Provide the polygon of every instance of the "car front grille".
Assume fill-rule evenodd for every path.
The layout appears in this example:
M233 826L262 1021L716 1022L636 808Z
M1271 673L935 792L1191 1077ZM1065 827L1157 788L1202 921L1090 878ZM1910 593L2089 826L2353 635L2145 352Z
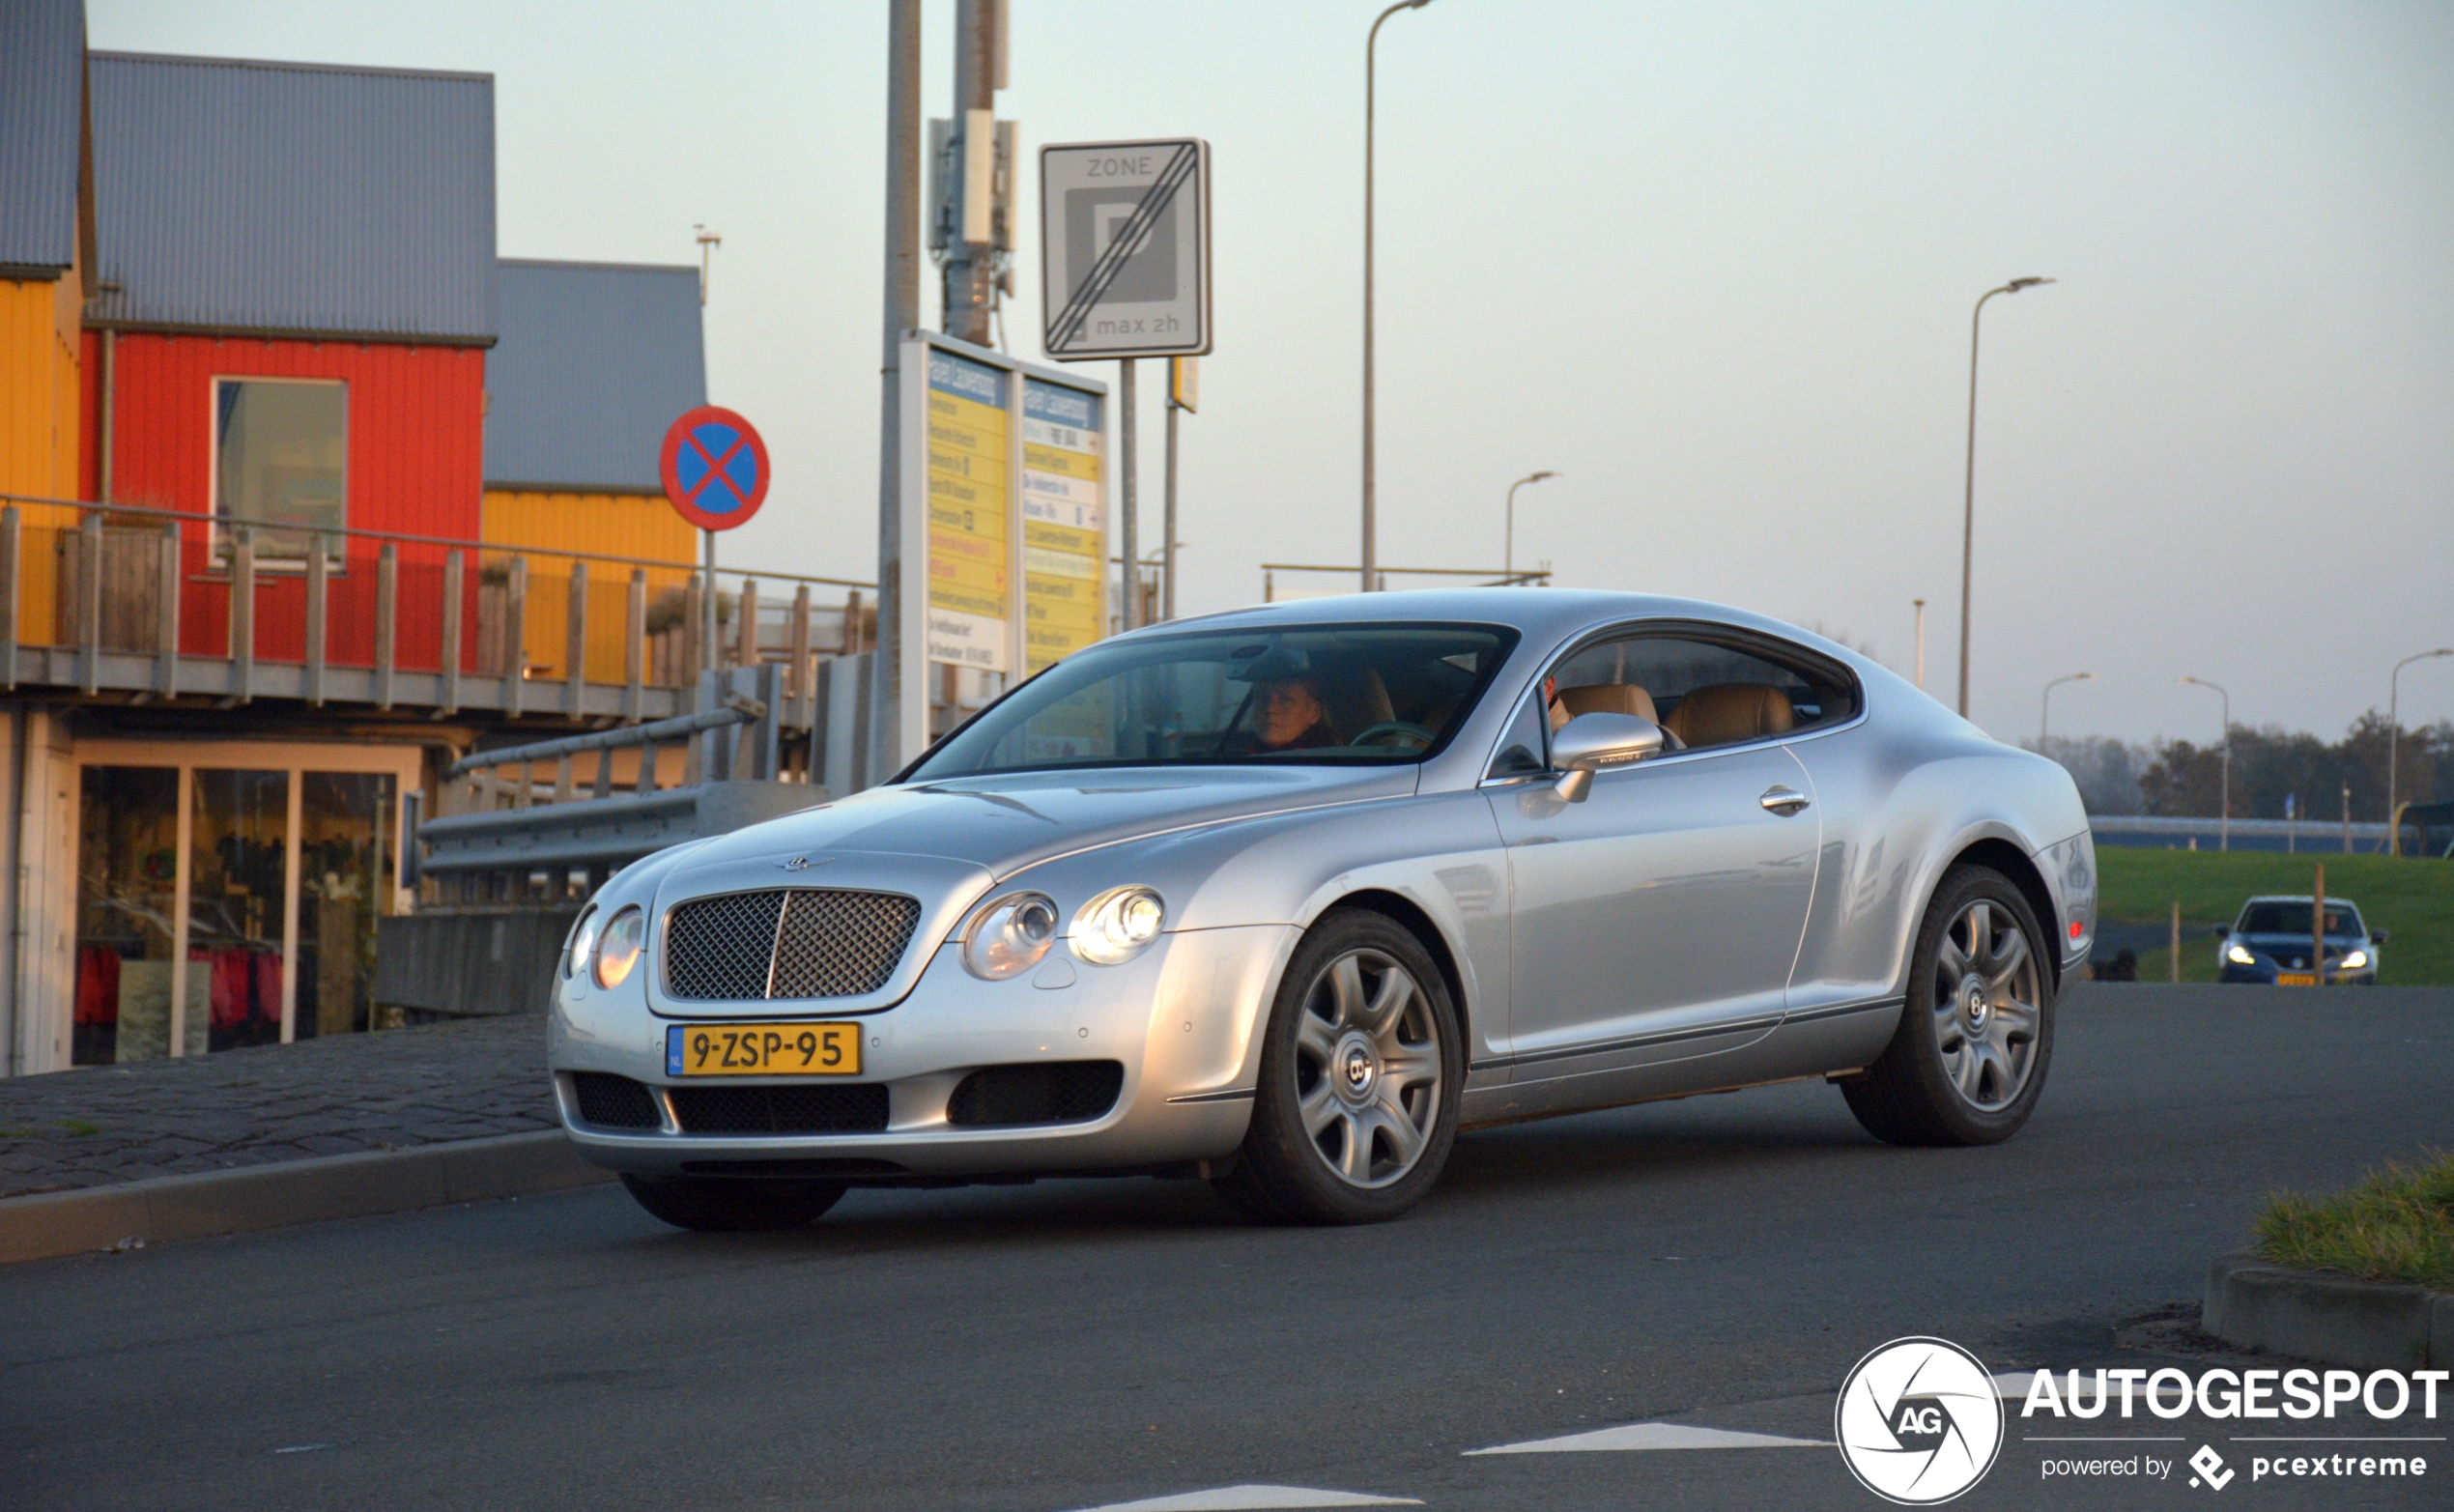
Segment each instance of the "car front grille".
M995 1066L976 1070L964 1077L949 1099L947 1116L950 1125L1001 1127L1088 1121L1102 1116L1114 1106L1122 1088L1125 1067L1116 1061L1079 1061Z
M599 1072L574 1072L572 1079L581 1121L591 1126L613 1128L658 1128L662 1123L647 1086L628 1077Z
M664 983L669 995L684 1000L807 999L862 995L883 986L907 949L922 913L918 899L899 894L840 890L773 889L696 899L676 907L668 920L664 949Z
M795 1134L879 1131L887 1127L889 1113L888 1088L879 1083L827 1085L671 1087L668 1095L684 1134Z

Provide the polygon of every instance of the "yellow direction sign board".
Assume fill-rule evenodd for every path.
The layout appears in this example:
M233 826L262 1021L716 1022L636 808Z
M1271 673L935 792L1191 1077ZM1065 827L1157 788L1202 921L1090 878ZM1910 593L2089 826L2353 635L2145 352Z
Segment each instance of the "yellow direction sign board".
M948 352L931 351L927 360L927 659L999 672L1012 670L1011 632L1014 615L1012 528L1014 375Z
M1023 627L1024 671L1030 674L1102 637L1106 625L1105 576L1104 444L1101 397L1070 385L1026 378L1023 419L1022 519L1025 595Z
M880 672L899 679L899 748L907 757L927 744L927 710L942 695L926 673L930 663L967 668L989 677L986 692L1019 680L1103 637L1108 626L1106 385L1072 372L1035 365L937 333L910 330L902 338L899 372L924 376L899 387L899 584L896 612L901 665Z

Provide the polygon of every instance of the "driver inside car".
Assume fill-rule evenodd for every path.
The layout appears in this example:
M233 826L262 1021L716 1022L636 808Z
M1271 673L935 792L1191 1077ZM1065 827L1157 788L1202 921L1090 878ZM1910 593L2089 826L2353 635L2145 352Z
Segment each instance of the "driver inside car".
M1264 754L1329 747L1339 743L1327 724L1325 707L1315 683L1310 677L1290 677L1262 684L1252 695L1252 729L1237 733L1227 747L1229 754Z

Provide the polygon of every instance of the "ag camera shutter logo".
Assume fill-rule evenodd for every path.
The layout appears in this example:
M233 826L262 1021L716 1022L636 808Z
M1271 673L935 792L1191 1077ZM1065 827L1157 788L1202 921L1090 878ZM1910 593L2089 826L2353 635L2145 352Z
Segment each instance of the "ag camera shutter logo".
M1893 1340L1864 1356L1844 1379L1836 1412L1836 1439L1845 1464L1862 1484L1885 1499L1903 1505L1935 1505L1956 1498L1984 1478L1997 1457L2007 1431L2004 1410L1989 1371L1973 1355L1945 1339L1918 1336Z

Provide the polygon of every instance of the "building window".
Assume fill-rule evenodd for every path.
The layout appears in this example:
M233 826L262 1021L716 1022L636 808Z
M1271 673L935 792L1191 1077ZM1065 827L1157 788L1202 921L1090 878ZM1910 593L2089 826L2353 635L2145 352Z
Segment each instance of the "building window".
M258 562L304 564L312 528L334 532L324 539L328 559L337 565L345 556L340 530L347 527L347 387L342 383L224 378L214 380L214 510L220 553L227 557L231 524L250 525Z

